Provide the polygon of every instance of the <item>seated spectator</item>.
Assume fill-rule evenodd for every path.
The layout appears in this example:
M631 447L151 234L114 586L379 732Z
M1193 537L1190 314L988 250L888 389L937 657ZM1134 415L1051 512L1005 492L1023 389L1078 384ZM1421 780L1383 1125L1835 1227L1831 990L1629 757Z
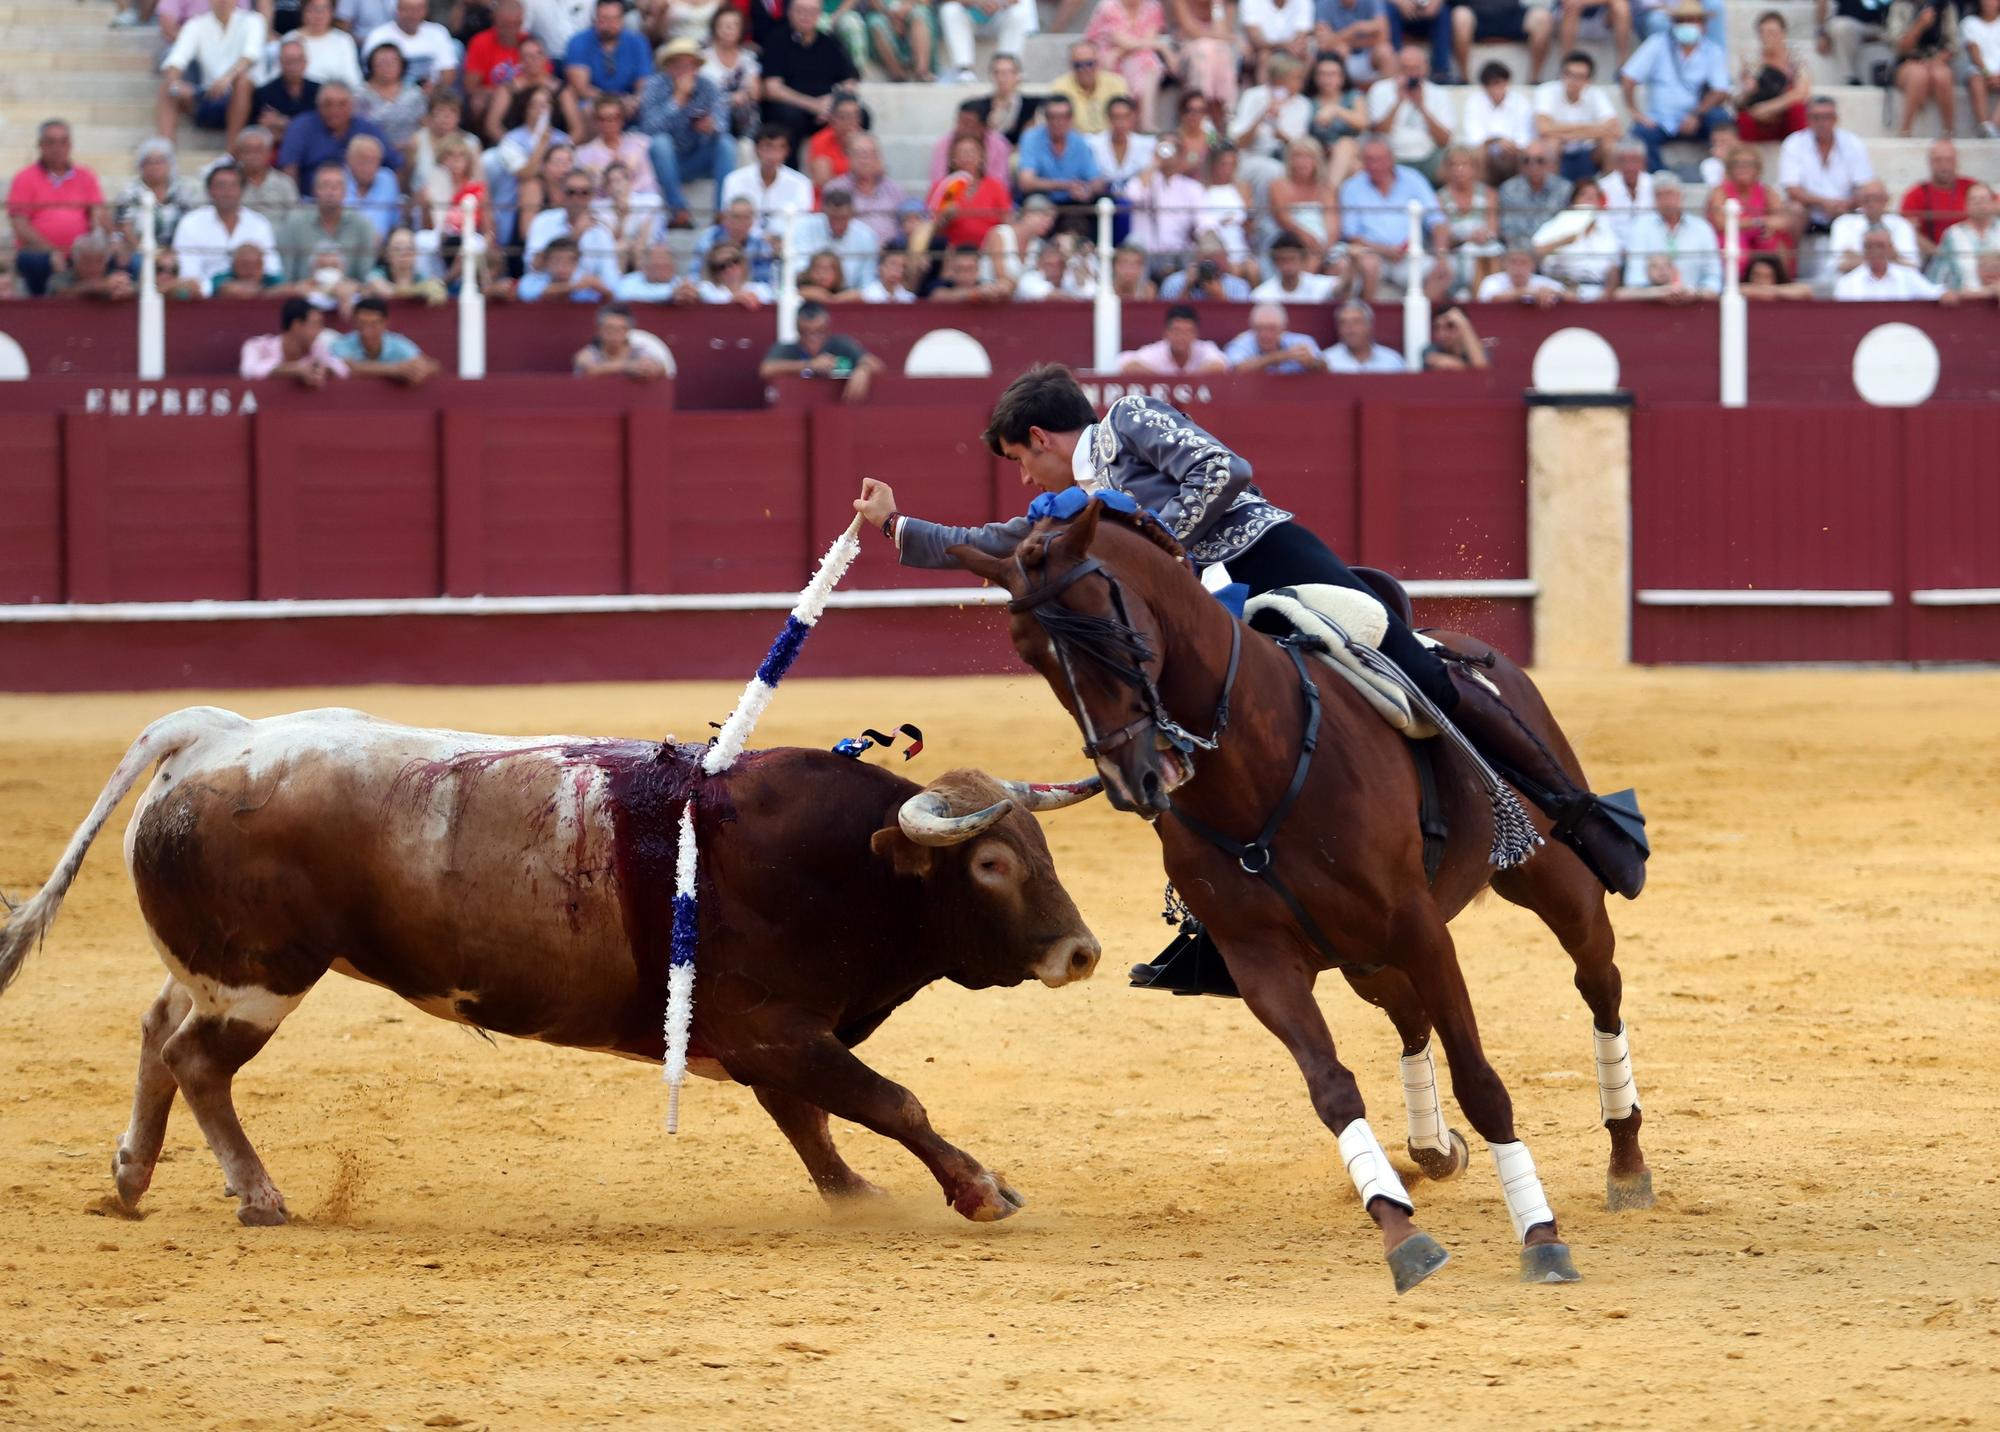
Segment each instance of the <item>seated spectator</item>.
M242 245L255 245L261 253L263 270L276 278L282 273L280 241L269 220L243 206L241 172L232 161L222 160L210 169L205 182L210 203L185 215L175 233L174 247L180 259L180 272L206 292L215 278L230 271L234 252Z
M1632 0L1558 0L1559 46L1566 55L1577 52L1581 22L1585 17L1600 16L1612 34L1618 63L1622 66L1633 53L1634 20ZM1639 0L1643 4L1658 0Z
M1953 60L1957 47L1957 5L1940 0L1905 0L1891 7L1890 24L1903 20L1903 28L1893 37L1897 60L1894 83L1904 98L1899 133L1901 138L1911 138L1915 119L1928 106L1935 104L1944 136L1955 133L1955 101Z
M345 269L343 252L337 244L324 242L315 246L307 256L302 279L288 286L288 290L312 300L326 312L343 310L360 293L360 284L350 276Z
M207 290L179 272L178 257L172 249L158 252L155 262L155 287L163 298L170 300L200 299L207 296Z
M1007 301L1011 292L1006 282L983 276L979 251L966 247L955 247L947 251L936 278L922 296L931 302L959 304L993 304Z
M1254 185L1268 182L1282 172L1284 159L1292 146L1301 141L1310 142L1314 103L1302 93L1304 69L1296 60L1284 55L1272 63L1269 81L1242 91L1228 125L1228 139L1242 156L1244 177Z
M704 304L730 304L749 309L756 309L775 301L772 291L765 283L750 279L744 248L726 239L710 249L704 258L704 277L697 286L697 296Z
M1554 27L1550 7L1530 7L1517 0L1468 0L1450 8L1449 18L1455 74L1470 75L1470 48L1473 42L1508 41L1526 44L1529 53L1528 84L1538 83L1544 67ZM1478 85L1488 88L1488 75L1497 65L1491 61L1480 70ZM1479 146L1485 141L1468 138L1464 141ZM1526 142L1523 136L1514 139L1517 148Z
M766 124L758 133L755 144L755 163L736 169L726 176L720 189L718 203L725 209L737 199L749 199L755 212L757 232L768 240L781 238L786 210L803 215L814 209L814 190L809 177L784 163L792 140L787 130L775 124Z
M674 373L670 352L658 337L635 326L631 310L622 303L610 303L597 312L595 337L573 357L573 373L578 377L622 377L637 381L657 381Z
M1027 36L1039 27L1038 12L1032 0L942 0L938 7L938 21L952 73L947 77L954 83L971 83L976 77L973 70L975 30L992 34L996 46L992 72L998 97L1000 90L999 61L1003 56L1012 62L1016 85L1019 79L1019 56ZM1020 133L1030 121L1031 113L1020 116L1018 126L1005 122L1008 103L987 118L990 125L1006 134L1011 142L1018 143Z
M1112 272L1114 294L1123 302L1151 302L1157 298L1157 291L1148 273L1148 254L1135 244L1127 244L1116 249L1113 254Z
M545 249L558 237L571 238L580 256L580 269L594 278L607 294L615 284L620 272L618 238L596 212L593 203L594 189L588 174L572 169L560 179L560 207L541 210L529 225L524 248L524 261L530 270L540 267Z
M344 167L347 145L356 135L368 135L383 144L385 167L400 171L401 156L381 129L355 113L354 92L342 83L328 82L321 84L314 113L298 116L288 126L279 153L279 166L287 171L304 194L313 192L313 177L322 166Z
M352 315L353 331L337 338L332 345L332 356L347 365L350 375L379 378L408 387L418 387L439 372L439 363L424 354L413 341L388 329L388 304L379 296L367 295L354 302Z
M1312 65L1315 58L1314 36L1315 8L1311 0L1243 0L1238 16L1247 62L1256 83L1267 83L1271 61L1282 53L1305 67Z
M1524 151L1522 171L1498 187L1499 231L1504 243L1512 247L1526 242L1547 222L1570 205L1573 184L1555 171L1551 144L1538 139Z
M1930 281L1915 268L1897 261L1896 242L1887 229L1879 226L1866 230L1862 243L1862 263L1844 273L1833 285L1833 298L1842 301L1897 301L1938 299L1947 304L1957 301L1957 295Z
M1343 304L1337 318L1338 344L1323 351L1330 372L1348 374L1377 373L1400 373L1407 370L1401 354L1375 342L1373 309L1366 302L1356 299Z
M1335 58L1343 64L1351 81L1364 84L1397 72L1396 58L1393 50L1385 0L1315 0L1315 48L1321 58Z
M1260 372L1295 374L1325 371L1326 364L1318 344L1308 335L1286 330L1287 314L1281 303L1261 302L1249 314L1249 327L1226 345L1224 355L1230 368L1238 372Z
M182 116L190 117L197 128L224 131L231 137L248 121L253 89L251 73L261 59L266 33L265 21L256 11L238 9L234 0L210 0L208 11L183 24L160 64L162 77L156 96L156 125L161 137L172 139Z
M348 179L344 170L330 166L319 169L312 179L313 207L294 211L276 228L276 242L289 282L300 282L308 277L309 261L320 244L331 244L342 254L341 267L348 278L360 279L372 267L378 244L375 229L362 214L345 206ZM211 257L211 262L222 265L233 242Z
M954 143L951 157L952 171L933 188L926 203L947 246L981 248L990 232L1011 214L1013 206L1005 183L984 171L985 155L981 142L963 136Z
M1444 235L1450 261L1452 291L1470 293L1491 272L1504 247L1500 237L1499 202L1493 189L1482 181L1482 166L1475 150L1456 144L1445 155L1437 199L1446 224Z
M1594 178L1580 181L1572 189L1569 208L1555 215L1533 233L1530 243L1546 274L1570 287L1580 299L1595 299L1617 281L1622 247L1603 209L1602 188Z
M1198 315L1194 307L1178 302L1167 311L1162 339L1118 355L1115 366L1119 375L1130 377L1176 377L1225 371L1229 365L1221 349L1211 341L1200 336Z
M336 14L339 24L349 33L359 38L364 38L382 25L394 23L397 11L396 0L338 0Z
M873 380L884 370L884 364L853 339L831 333L831 320L826 308L817 302L802 303L797 314L797 339L792 342L780 341L771 348L759 368L759 378L767 382L779 376L821 377L845 381L842 399L850 403L866 400Z
M632 172L623 161L613 161L601 173L598 195L593 201L593 213L614 239L617 250L617 264L621 272L635 266L640 252L664 231L664 210L658 193L635 193Z
M1191 173L1191 163L1178 136L1168 135L1157 140L1153 165L1127 185L1127 197L1131 205L1130 242L1151 256L1167 261L1179 261L1193 250L1195 227L1206 197L1206 186Z
M1679 305L1691 303L1713 296L1696 289L1687 282L1678 263L1668 255L1655 253L1649 256L1632 255L1628 258L1623 282L1609 296L1620 301L1653 301ZM1634 271L1643 264L1643 275Z
M1221 112L1220 106L1212 104L1206 95L1189 91L1180 96L1173 136L1180 142L1185 153L1195 160L1204 160L1211 148L1226 141L1215 121Z
M1939 275L1946 286L1959 292L1979 287L1978 271L1980 262L1988 256L2000 252L2000 220L1996 220L1995 196L1992 188L1984 184L1974 184L1967 190L1965 217L1945 230L1937 255Z
M1231 7L1208 0L1169 0L1169 34L1175 38L1174 50L1162 53L1170 72L1177 73L1182 89L1206 93L1225 111L1236 104L1243 49L1232 21ZM1311 24L1311 5L1292 0L1291 9L1307 27ZM1258 82L1268 82L1268 71L1257 75ZM1310 54L1298 55L1302 69Z
M369 30L360 44L363 53L372 63L375 52L385 45L392 46L403 57L408 81L426 91L455 89L460 47L445 27L427 18L427 0L396 0L393 20Z
M1790 280L1783 256L1773 251L1750 256L1739 290L1746 299L1771 300L1810 300L1815 296L1811 285Z
M399 229L391 234L384 245L381 262L369 272L364 282L364 291L384 298L419 300L434 306L443 304L448 296L445 284L437 278L425 276L420 270L418 247L414 234L409 229Z
M64 270L51 276L47 291L52 296L118 301L134 297L137 290L128 271L112 267L113 245L100 233L93 232L82 235L73 242L69 254L69 262Z
M1419 171L1427 180L1434 179L1445 147L1450 144L1452 107L1448 93L1426 77L1426 57L1422 49L1408 44L1398 54L1398 73L1378 80L1368 90L1369 133L1386 139L1396 163Z
M1975 182L1959 173L1957 147L1950 138L1935 140L1928 148L1928 179L1911 186L1904 194L1899 207L1901 214L1915 224L1919 246L1926 260L1935 253L1945 231L1966 214L1967 196Z
M758 285L771 285L777 280L776 251L756 228L756 211L753 201L747 198L739 198L723 206L717 222L698 234L695 245L695 256L705 259L718 244L726 243L734 246L745 258L747 269L746 278Z
M1106 108L1107 128L1101 133L1088 136L1100 176L1113 196L1123 198L1128 181L1138 178L1154 161L1156 144L1154 137L1136 131L1137 105L1128 97L1119 97L1109 102Z
M1762 160L1758 151L1747 146L1737 146L1727 156L1724 181L1709 190L1708 215L1710 226L1721 233L1726 225L1726 205L1732 198L1740 204L1739 241L1747 266L1748 258L1761 253L1780 254L1787 269L1791 269L1797 250L1801 211L1761 182ZM1646 178L1650 208L1650 176Z
M834 179L844 177L850 170L849 147L854 136L863 132L864 112L860 99L853 94L841 92L831 96L827 124L811 137L805 147L803 165L815 188L821 188Z
M1411 282L1449 284L1449 263L1430 264L1428 252L1446 243L1444 220L1434 189L1415 169L1395 164L1385 141L1372 137L1361 146L1362 169L1339 187L1342 235L1346 241L1359 297L1372 298L1385 286L1403 292ZM1420 230L1426 245L1425 253L1410 253L1408 204L1420 205Z
M1021 93L1021 67L1016 50L1003 44L990 61L989 69L993 92L971 102L986 128L1006 141L1011 152L1031 125L1038 120L1042 98Z
M1619 78L1632 119L1632 134L1647 147L1648 167L1656 173L1666 167L1662 149L1670 141L1696 141L1711 149L1720 146L1716 136L1735 139L1734 121L1726 107L1730 87L1725 53L1702 33L1705 14L1701 0L1672 0L1673 30L1646 39L1621 68Z
M675 39L660 47L654 56L659 71L648 77L641 88L638 128L650 142L650 163L672 227L691 226L690 204L683 186L689 180L712 179L719 186L736 164L728 98L714 81L703 74L700 47L690 39Z
M492 8L492 25L467 38L463 63L466 127L476 130L482 126L490 106L505 102L503 86L521 64L521 44L527 37L523 0L496 0Z
M848 284L840 256L829 249L810 254L798 277L798 290L802 299L826 305L852 303L862 301L859 289Z
M1309 251L1304 243L1293 234L1285 233L1273 241L1268 254L1275 274L1252 290L1250 297L1256 302L1321 303L1332 301L1338 294L1339 282L1334 276L1308 270Z
M652 72L652 48L641 33L624 27L625 0L595 0L591 10L590 28L571 35L563 51L563 72L567 87L581 106L592 105L601 94L619 99L629 115L636 114L638 88ZM420 3L420 0L400 0L400 3Z
M420 221L427 221L430 229L442 235L459 237L463 224L463 204L468 197L476 202L475 227L490 230L492 223L491 206L486 200L485 191L469 137L455 135L439 146L436 163L430 166L429 182L412 195L412 208Z
M787 23L763 41L762 134L774 128L786 138L786 162L795 162L808 137L829 122L834 94L851 92L860 75L850 55L839 39L818 29L823 9L821 0L788 0L784 11Z
M244 380L288 379L308 388L320 388L331 378L347 378L347 365L333 352L334 335L324 330L322 310L303 296L285 298L280 311L280 332L250 338L242 344L238 374Z
M937 18L929 0L873 0L865 17L866 30L874 55L893 82L933 83L939 35Z
M1680 285L1691 293L1709 298L1720 293L1722 284L1720 246L1716 231L1703 219L1685 212L1682 184L1677 175L1667 172L1654 175L1656 212L1635 217L1631 229L1623 284L1630 289L1644 288L1653 282L1645 265L1648 259L1661 255L1670 260Z
M878 257L875 273L861 289L862 301L873 304L900 304L916 302L917 296L908 281L908 254L901 247L891 246L883 249Z
M1307 138L1295 141L1286 152L1286 169L1265 190L1268 221L1277 238L1291 238L1303 248L1305 268L1319 270L1339 233L1339 208L1337 192L1326 174L1324 152L1316 141Z
M377 249L391 231L402 224L403 200L395 175L383 167L384 152L379 142L370 136L357 134L348 146L344 198L345 204L368 221L375 233L373 249Z
M1053 95L1041 106L1042 122L1024 134L1019 148L1015 186L1021 195L1045 194L1057 205L1088 205L1105 192L1106 185L1098 169L1095 155L1086 140L1072 130L1072 102L1060 95ZM1094 230L1094 216L1085 212L1078 216L1082 227Z
M354 92L355 113L373 124L387 137L388 145L406 151L422 122L429 101L425 91L407 80L407 60L395 45L384 42L371 49L364 59L364 81Z
M1100 134L1107 126L1106 106L1113 98L1130 97L1138 107L1140 128L1150 130L1152 111L1164 72L1163 50L1171 46L1164 33L1164 13L1158 0L1100 0L1093 11L1088 37L1076 40L1069 46L1067 70L1051 84L1051 93L1071 102L1077 134ZM1133 82L1136 74L1144 84Z
M498 144L524 126L534 128L545 115L565 141L584 130L584 113L575 94L569 89L551 52L531 33L521 39L519 69L498 86L487 109L482 135L489 143Z
M846 287L857 290L865 285L873 271L881 244L875 232L855 216L853 194L844 178L829 185L822 196L822 211L801 219L798 229L799 253L809 255L824 251L832 251L842 264Z
M1511 72L1499 61L1490 61L1480 68L1478 88L1467 96L1458 132L1458 143L1472 149L1480 159L1481 178L1486 185L1498 185L1518 172L1524 151L1537 136L1536 117L1530 95L1511 89ZM1462 7L1455 14L1470 13Z
M1636 140L1627 138L1612 146L1611 168L1598 180L1605 197L1604 207L1608 220L1621 245L1628 242L1632 223L1640 213L1649 212L1655 207L1652 175L1645 169L1646 147ZM1711 204L1715 195L1729 185L1727 180L1711 192ZM1739 144L1737 150L1745 150L1754 156L1757 152Z
M617 303L669 303L686 304L700 301L694 283L678 275L674 251L665 241L655 241L645 247L638 267L620 276L612 294Z
M1610 98L1593 84L1596 63L1587 52L1571 50L1563 58L1559 79L1537 86L1534 99L1536 133L1544 143L1558 147L1559 156L1558 176L1571 182L1595 175L1608 167L1612 148L1622 128Z
M1960 296L1966 301L2000 301L2000 253L1985 253L1979 258L1977 269L1977 286L1963 290Z
M239 131L229 150L238 167L242 182L244 206L268 220L274 227L300 204L300 192L291 177L273 165L275 146L272 134L260 124L251 124Z
M1805 211L1809 232L1827 233L1833 219L1856 208L1855 188L1875 177L1865 144L1856 135L1838 126L1838 106L1832 98L1816 97L1808 103L1807 129L1789 136L1781 145L1777 181L1784 194Z
M552 240L542 251L540 268L523 275L515 291L515 297L522 302L561 301L596 303L613 297L614 282L582 267L580 249L576 239L564 234Z
M1012 286L1012 299L1017 302L1077 301L1092 299L1095 293L1095 283L1083 273L1084 262L1066 255L1060 243L1050 242L1040 246L1034 255L1031 268L1019 276Z
M1349 84L1347 70L1338 59L1323 56L1314 62L1306 94L1313 107L1307 133L1330 153L1336 186L1358 167L1358 139L1368 130L1367 91L1364 86Z
M626 112L624 102L615 95L601 95L593 102L591 113L595 137L575 149L574 164L600 186L605 172L612 164L623 164L631 177L633 193L657 197L660 192L651 161L651 146L645 135L626 131Z
M1857 187L1855 195L1859 208L1834 220L1829 234L1828 249L1837 273L1849 272L1862 264L1865 234L1878 229L1888 232L1893 244L1895 263L1917 270L1922 268L1917 231L1907 218L1889 211L1887 186L1879 179L1870 179Z
M1758 54L1743 64L1741 82L1731 101L1737 110L1737 136L1745 143L1778 142L1807 127L1806 105L1812 90L1812 67L1805 53L1789 44L1787 21L1774 9L1759 15L1756 27Z
M1478 302L1530 304L1546 308L1565 298L1568 292L1561 283L1536 271L1537 259L1533 249L1523 244L1506 249L1500 270L1487 275L1479 284L1475 295Z
M879 144L874 136L864 132L853 137L849 147L850 170L844 184L852 197L856 220L874 231L880 241L886 244L897 238L901 232L900 211L909 198L885 172Z
M114 222L121 237L135 251L141 244L140 223L145 193L150 191L154 200L154 233L157 246L170 244L175 228L184 214L203 204L201 187L177 174L175 166L175 147L172 141L154 136L142 141L136 149L137 173L112 200Z
M1424 351L1422 367L1426 371L1486 371L1489 365L1484 345L1465 310L1454 306L1437 314L1432 321L1431 341Z
M249 112L254 123L268 131L274 144L281 139L289 122L299 115L312 112L316 106L319 84L307 76L307 50L303 40L294 34L283 40L278 47L278 74L253 91ZM324 6L328 0L317 0Z
M1966 80L1972 109L1971 121L1975 132L1984 138L2000 138L2000 0L1979 0L1978 4L1961 13L1959 20L1961 55L1960 67Z
M1257 276L1259 271L1249 248L1251 191L1249 185L1238 177L1238 154L1233 147L1225 144L1211 151L1202 210L1196 222L1197 238L1212 234L1220 241L1223 258L1232 272L1246 279Z
M1011 217L991 228L980 246L982 258L982 277L1011 285L1021 277L1025 265L1032 262L1039 249L1050 240L1055 218L1054 206L1045 195L1030 195Z
M983 118L982 101L976 99L963 101L955 111L953 128L938 139L932 149L929 181L932 188L952 170L951 155L961 139L970 138L980 143L984 152L986 173L997 177L1006 176L1011 169L1013 149L999 132L988 127Z
M1195 249L1185 266L1167 275L1160 284L1158 297L1163 301L1191 303L1215 301L1230 302L1249 302L1251 295L1250 284L1230 268L1223 240L1210 231L1198 236Z
M253 298L263 296L267 290L282 286L282 276L266 268L268 251L254 243L244 242L231 253L227 269L214 275L208 283L211 296L229 298Z
M306 50L305 78L320 87L335 81L356 90L362 82L357 43L353 31L335 26L336 9L333 0L306 0L301 10L299 28L293 33Z

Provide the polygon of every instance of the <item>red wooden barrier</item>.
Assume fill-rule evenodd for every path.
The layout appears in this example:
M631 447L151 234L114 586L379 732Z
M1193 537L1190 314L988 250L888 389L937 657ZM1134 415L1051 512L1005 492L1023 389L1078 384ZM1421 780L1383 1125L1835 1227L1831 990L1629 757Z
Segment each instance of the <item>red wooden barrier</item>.
M1907 579L1913 592L1974 589L2000 590L2000 485L1993 477L2000 458L2000 412L1991 407L1953 404L1912 409L1903 415L1904 436L1900 447L1904 471L1907 532ZM1914 603L1909 610L1910 658L1921 661L1993 660L2000 651L2000 604L1942 606Z
M444 415L445 569L449 595L545 595L617 593L627 591L627 507L623 422L587 421L570 414L528 412L449 412Z
M0 524L0 601L17 603L51 599L62 590L62 452L59 420L53 416L0 416L0 512L6 516Z
M258 596L265 598L408 597L436 595L441 589L442 523L439 464L439 414L420 411L371 414L364 423L340 416L274 408L254 419L258 569Z
M116 418L69 414L63 418L66 513L66 597L73 601L146 601L192 599L248 599L255 596L249 418Z

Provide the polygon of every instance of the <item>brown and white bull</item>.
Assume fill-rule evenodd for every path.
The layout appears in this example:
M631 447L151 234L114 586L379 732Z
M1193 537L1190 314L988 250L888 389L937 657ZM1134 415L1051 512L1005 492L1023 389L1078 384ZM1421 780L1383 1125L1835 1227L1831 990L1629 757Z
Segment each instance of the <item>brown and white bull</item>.
M784 748L747 754L723 777L699 776L699 748L578 738L516 739L395 726L349 710L322 710L252 721L216 708L189 708L152 723L127 752L45 886L0 928L0 991L48 928L94 837L148 768L158 766L126 831L126 858L143 914L170 978L146 1015L132 1116L112 1162L118 1197L129 1209L149 1186L176 1090L185 1096L250 1225L284 1222L285 1206L231 1104L231 1080L328 969L381 985L432 1014L492 1032L661 1061L678 813L697 783L701 925L690 1061L693 1072L747 1084L789 1139L827 1200L877 1192L842 1159L828 1133L829 1112L901 1142L933 1172L954 1209L977 1222L1008 1217L1023 1201L1006 1183L935 1134L919 1101L850 1052L900 1005L940 976L975 989L1038 978L1052 987L1089 977L1101 951L1060 882L1032 811L1075 803L1096 785L1034 786L956 770L921 788L891 772L827 752Z

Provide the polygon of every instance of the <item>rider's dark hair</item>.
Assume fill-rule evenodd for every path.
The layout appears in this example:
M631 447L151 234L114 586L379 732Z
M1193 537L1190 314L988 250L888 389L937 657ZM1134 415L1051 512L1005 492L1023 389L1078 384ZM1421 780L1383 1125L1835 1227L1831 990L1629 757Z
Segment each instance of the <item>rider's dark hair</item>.
M1025 371L1008 386L996 403L982 438L993 455L1005 457L1004 444L1027 444L1031 427L1055 433L1079 431L1096 421L1095 409L1069 369L1059 364L1039 364Z

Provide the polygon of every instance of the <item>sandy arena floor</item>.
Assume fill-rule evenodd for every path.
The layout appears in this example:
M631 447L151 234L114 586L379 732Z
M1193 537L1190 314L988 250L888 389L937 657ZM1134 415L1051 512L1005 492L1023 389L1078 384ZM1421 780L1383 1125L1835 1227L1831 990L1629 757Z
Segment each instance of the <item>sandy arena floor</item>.
M901 1148L844 1127L851 1158L901 1197L865 1224L831 1220L787 1145L746 1091L696 1082L678 1139L663 1135L657 1075L618 1059L473 1037L357 983L329 977L238 1081L238 1108L300 1220L285 1230L244 1230L183 1107L140 1222L103 1216L110 1153L127 1111L139 1016L161 981L109 832L45 946L0 1006L0 1426L87 1427L1009 1426L1040 1420L1167 1425L1863 1428L2000 1424L2000 1178L1991 1131L2000 1029L2000 675L1659 673L1548 683L1599 785L1640 788L1660 850L1646 897L1616 912L1657 1210L1608 1215L1586 1017L1559 948L1527 915L1488 900L1455 926L1487 1039L1587 1281L1572 1287L1523 1287L1489 1158L1449 1185L1412 1184L1422 1221L1455 1255L1451 1266L1402 1301L1289 1059L1238 1004L1132 992L1118 972L1162 943L1154 837L1100 803L1047 819L1059 867L1108 951L1097 981L1072 990L926 991L864 1049L871 1064L918 1092L942 1132L1011 1177L1031 1203L1005 1225L963 1224ZM914 775L966 763L1036 778L1081 771L1076 738L1043 688L1027 680L791 684L759 739L822 745L869 724L915 719L931 739ZM22 895L41 881L131 736L175 697L0 698L0 886ZM337 701L401 719L506 732L697 733L729 708L733 687L696 686L204 694L254 715ZM1386 1142L1402 1147L1392 1032L1330 977L1321 996Z

